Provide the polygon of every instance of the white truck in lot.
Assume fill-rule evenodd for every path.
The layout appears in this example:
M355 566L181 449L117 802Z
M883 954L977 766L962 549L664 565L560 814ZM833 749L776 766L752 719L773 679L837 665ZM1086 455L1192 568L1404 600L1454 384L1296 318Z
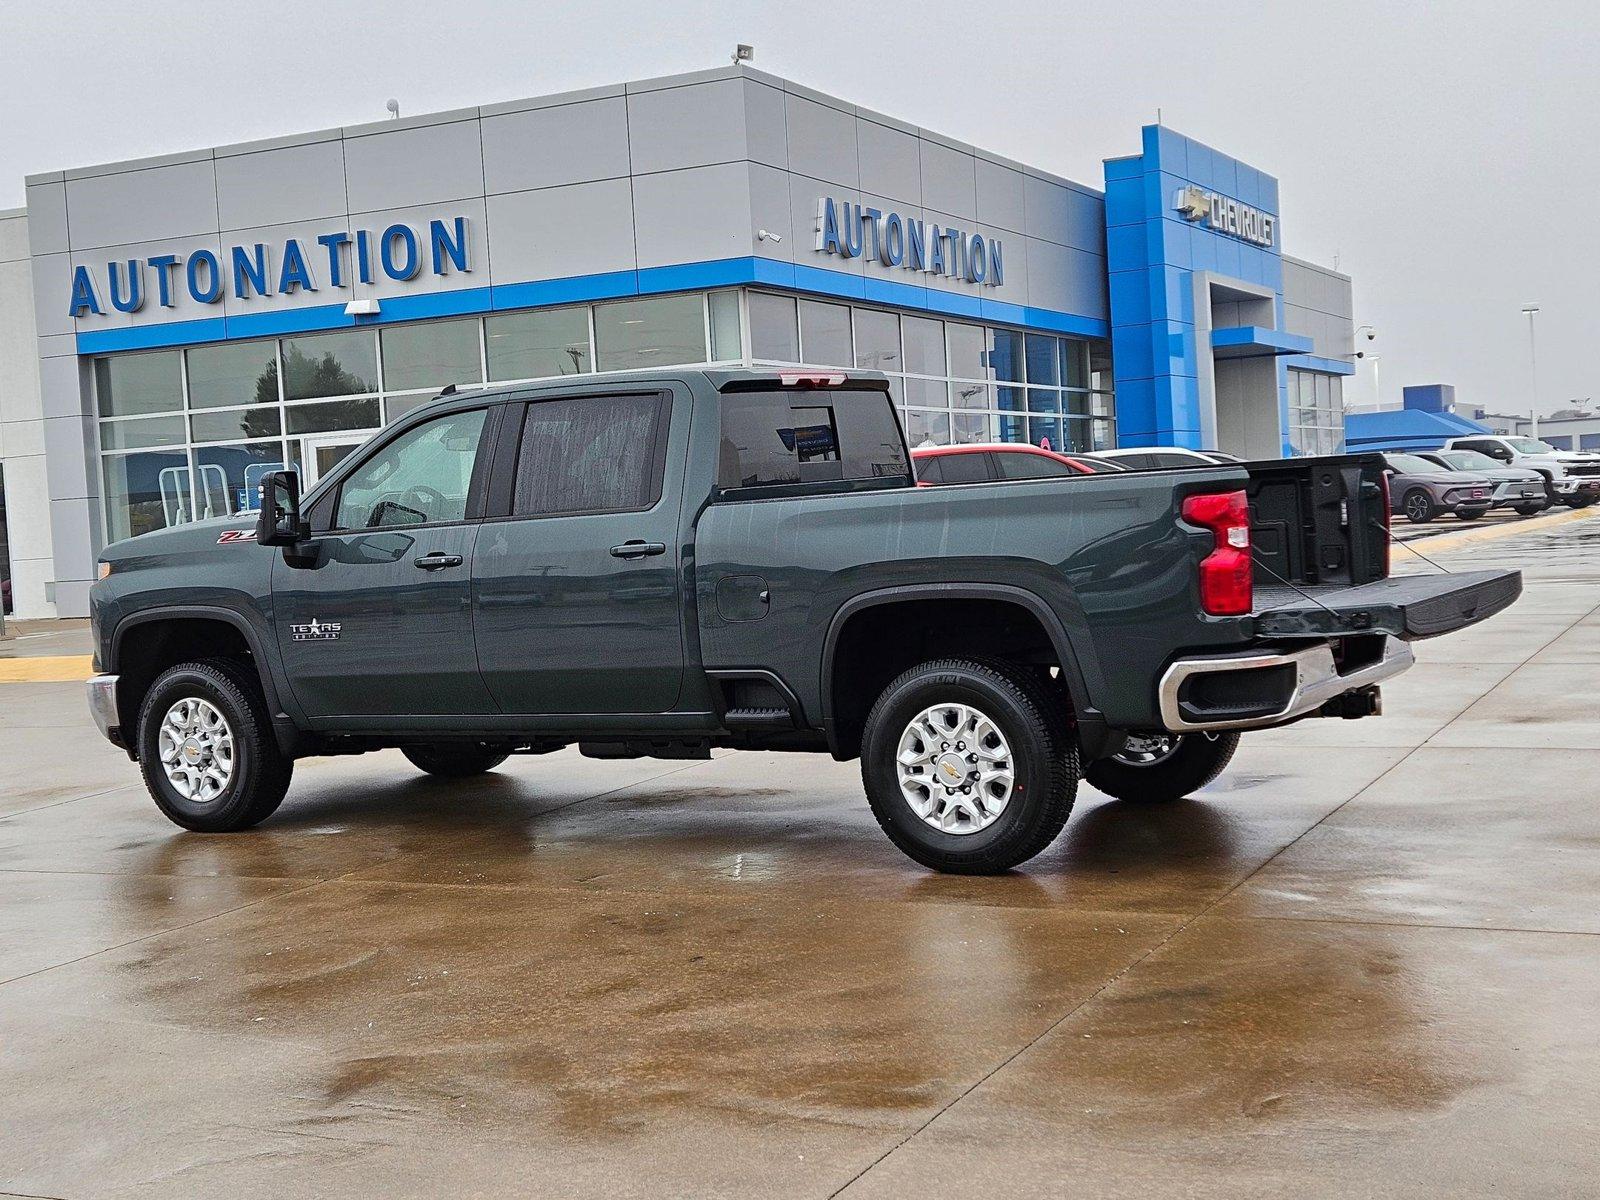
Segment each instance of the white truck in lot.
M1575 508L1587 507L1600 499L1600 454L1559 450L1544 441L1526 436L1496 435L1476 435L1449 439L1444 443L1443 450L1461 449L1477 451L1507 466L1533 469L1545 478L1546 488L1551 500Z

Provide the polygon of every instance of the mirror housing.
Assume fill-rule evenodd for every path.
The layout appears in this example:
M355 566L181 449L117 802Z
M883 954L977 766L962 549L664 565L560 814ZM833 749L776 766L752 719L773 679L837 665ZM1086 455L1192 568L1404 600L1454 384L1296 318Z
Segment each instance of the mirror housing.
M300 508L300 485L298 473L290 470L279 470L265 474L260 482L261 502L256 535L257 544L268 546L291 547L308 540L309 533Z

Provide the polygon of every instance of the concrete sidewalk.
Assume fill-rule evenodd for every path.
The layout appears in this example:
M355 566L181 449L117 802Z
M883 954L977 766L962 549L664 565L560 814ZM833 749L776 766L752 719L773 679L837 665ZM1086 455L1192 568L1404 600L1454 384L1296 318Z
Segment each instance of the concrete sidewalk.
M254 833L186 835L159 817L127 759L95 734L76 683L0 684L0 1192L53 1196L807 1196L1585 1196L1600 1173L1600 811L1600 733L1591 692L1600 653L1600 521L1575 519L1425 552L1449 569L1515 565L1528 576L1520 604L1475 630L1418 646L1419 666L1385 689L1388 717L1248 735L1232 769L1197 799L1152 808L1110 801L1086 788L1060 842L1021 871L995 880L931 876L887 845L864 804L856 766L810 756L727 753L698 764L522 757L470 787L425 779L396 753L302 762L285 807Z

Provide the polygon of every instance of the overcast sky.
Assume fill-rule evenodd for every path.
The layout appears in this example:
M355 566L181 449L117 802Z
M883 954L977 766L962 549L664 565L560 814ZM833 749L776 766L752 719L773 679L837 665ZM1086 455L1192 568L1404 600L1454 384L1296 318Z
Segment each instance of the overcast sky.
M1600 155L1593 126L1600 111L1600 9L1590 2L1373 4L1163 4L922 0L918 4L576 0L241 4L179 0L132 3L0 0L0 208L22 205L24 174L380 119L391 95L408 115L721 65L737 40L755 44L757 67L1099 188L1104 158L1137 152L1140 126L1162 111L1166 124L1280 177L1284 249L1354 275L1357 323L1375 324L1384 398L1408 383L1455 382L1464 405L1525 412L1530 396L1525 302L1538 301L1539 395L1544 412L1600 392L1594 349L1600 345ZM1364 364L1345 394L1352 404L1372 399L1372 370Z

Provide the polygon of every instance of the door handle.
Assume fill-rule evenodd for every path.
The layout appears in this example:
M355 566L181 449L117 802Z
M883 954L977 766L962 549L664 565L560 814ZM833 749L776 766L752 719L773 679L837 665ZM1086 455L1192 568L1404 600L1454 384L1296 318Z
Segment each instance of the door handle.
M625 559L640 558L664 554L666 550L666 544L659 542L646 542L636 539L610 548L610 554L614 557Z
M413 559L413 565L421 570L433 571L462 565L463 559L462 555L439 553L435 552Z

